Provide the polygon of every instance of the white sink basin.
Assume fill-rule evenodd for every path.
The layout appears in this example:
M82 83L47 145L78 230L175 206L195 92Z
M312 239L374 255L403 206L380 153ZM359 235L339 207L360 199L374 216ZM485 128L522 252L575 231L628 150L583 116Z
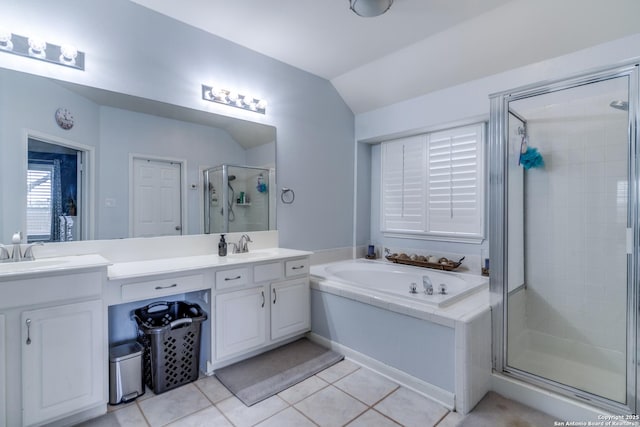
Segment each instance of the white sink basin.
M59 259L47 259L15 262L11 261L8 261L0 263L0 273L17 273L27 271L38 271L55 268L62 267L69 262L69 260L57 258Z
M17 262L9 261L0 263L0 278L34 274L44 274L48 272L72 270L84 268L105 267L109 264L108 260L97 254L92 254L88 255L78 255L37 259L30 261L23 261Z

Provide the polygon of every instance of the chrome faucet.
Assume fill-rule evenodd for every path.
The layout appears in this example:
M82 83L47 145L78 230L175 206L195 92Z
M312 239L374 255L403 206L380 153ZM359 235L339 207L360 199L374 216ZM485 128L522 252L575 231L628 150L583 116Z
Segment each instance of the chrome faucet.
M36 246L44 246L43 242L38 242L31 244L26 247L23 254L23 260L28 261L30 261L35 260L35 256L33 254L33 247Z
M424 293L428 295L433 295L434 290L433 285L431 280L428 275L427 277L426 275L422 277L422 278L424 290Z
M13 246L12 253L12 261L17 262L22 261L22 255L21 246L22 234L19 230L18 232L14 233L12 237L12 242Z
M237 245L236 249L238 253L245 253L249 251L247 243L251 242L253 243L252 239L247 234L243 234L240 239Z
M9 252L6 247L0 245L0 262L4 261L9 260L16 262L25 261L31 261L36 259L33 253L33 246L41 246L44 244L42 242L38 242L28 245L23 252L21 247L22 233L17 231L12 237L12 242L13 246L11 255L9 258Z
M8 250L4 245L0 245L0 262L5 262L10 260L11 258L11 256Z

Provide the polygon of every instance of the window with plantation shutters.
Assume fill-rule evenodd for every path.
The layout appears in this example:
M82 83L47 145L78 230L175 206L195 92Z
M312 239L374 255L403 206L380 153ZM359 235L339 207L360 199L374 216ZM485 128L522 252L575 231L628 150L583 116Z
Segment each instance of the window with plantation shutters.
M425 225L424 195L425 191L425 136L421 135L383 143L382 148L382 207L383 229L389 231L410 231L419 232L423 230Z
M382 143L382 230L386 235L456 241L481 241L484 235L484 173L483 150L485 134L485 124L480 123Z

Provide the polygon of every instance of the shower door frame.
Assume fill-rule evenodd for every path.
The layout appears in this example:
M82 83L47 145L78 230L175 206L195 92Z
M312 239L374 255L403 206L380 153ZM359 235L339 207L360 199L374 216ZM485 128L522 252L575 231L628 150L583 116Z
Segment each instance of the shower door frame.
M491 272L490 277L490 292L492 315L493 372L526 382L550 391L582 401L611 411L615 414L625 413L637 413L640 409L636 386L640 383L640 371L636 364L639 354L637 333L640 329L639 271L640 259L640 226L639 209L640 153L637 145L640 138L638 129L639 113L639 74L640 58L611 67L602 68L561 79L533 84L490 95L489 148L489 215ZM628 197L627 216L628 238L631 229L631 239L627 243L627 280L626 397L627 405L556 382L507 365L507 316L508 240L508 124L509 102L599 82L619 77L628 77L629 84L628 103Z

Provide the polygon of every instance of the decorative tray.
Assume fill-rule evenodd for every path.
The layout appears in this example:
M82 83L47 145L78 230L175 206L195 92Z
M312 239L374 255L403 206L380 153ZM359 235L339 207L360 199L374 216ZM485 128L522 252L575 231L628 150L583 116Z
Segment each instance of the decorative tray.
M452 271L458 268L462 263L464 257L457 261L449 260L441 257L437 263L426 261L427 257L421 256L413 256L413 259L405 254L398 254L394 253L385 257L386 259L395 263L441 270Z

